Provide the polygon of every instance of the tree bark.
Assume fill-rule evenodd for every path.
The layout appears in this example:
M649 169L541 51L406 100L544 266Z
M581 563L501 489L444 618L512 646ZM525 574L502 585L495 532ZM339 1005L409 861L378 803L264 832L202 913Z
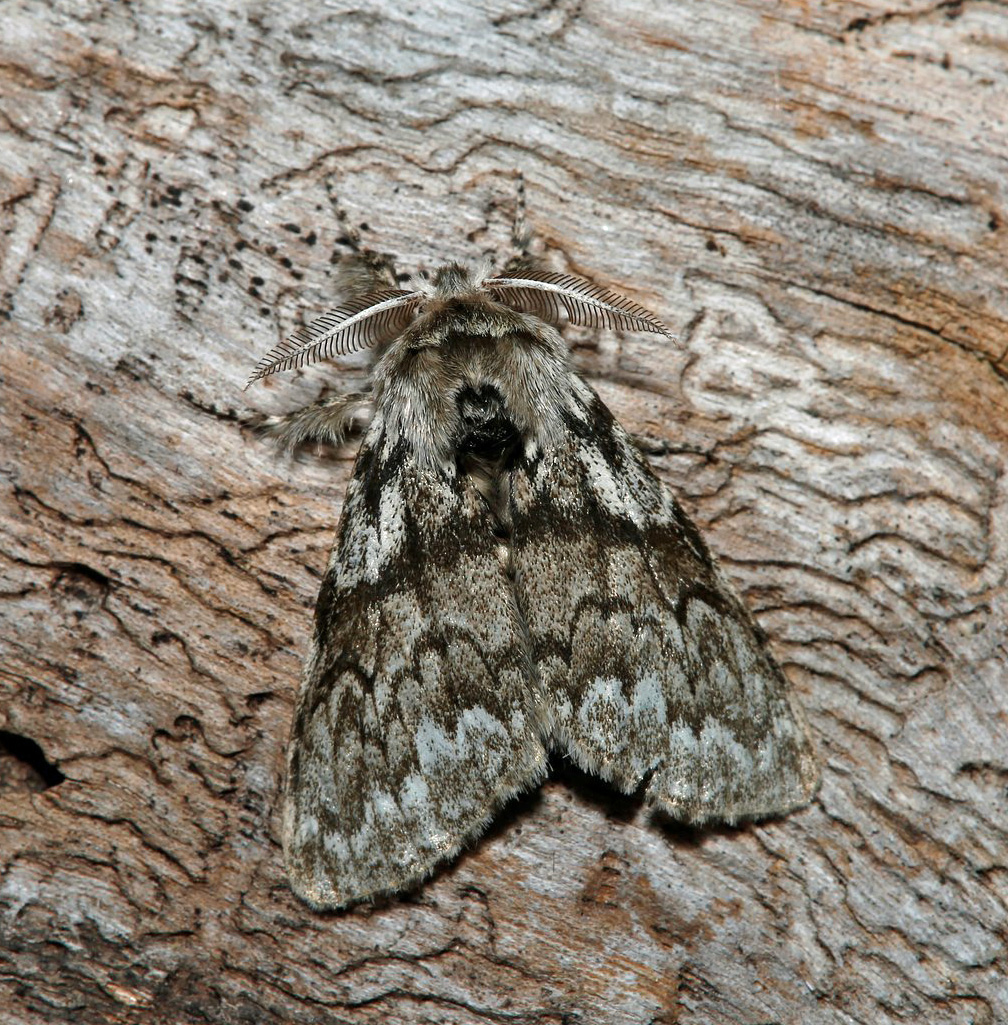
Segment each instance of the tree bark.
M976 1023L1008 1021L1008 601L1008 295L1007 8L997 3L796 4L587 2L303 5L137 3L5 6L0 36L2 263L0 597L0 1021L42 1022ZM810 717L825 769L814 805L777 822L701 831L671 828L597 782L563 770L503 813L475 849L405 898L343 914L314 914L286 888L277 836L283 754L314 602L353 459L353 449L285 462L242 424L253 411L280 411L363 374L363 356L240 391L259 355L331 300L332 258L348 251L327 185L370 244L410 270L506 247L517 171L526 179L530 217L548 261L633 296L674 327L680 346L650 337L569 331L575 360L687 508L758 616Z

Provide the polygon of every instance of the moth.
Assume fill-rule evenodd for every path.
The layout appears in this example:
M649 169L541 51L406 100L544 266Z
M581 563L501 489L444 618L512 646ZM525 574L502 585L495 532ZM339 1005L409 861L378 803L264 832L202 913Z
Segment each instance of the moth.
M477 837L505 801L543 780L551 751L685 823L734 822L788 812L810 801L820 773L804 717L757 626L694 526L589 384L575 372L557 328L565 323L669 334L657 318L636 303L583 279L526 264L508 265L501 274L451 263L401 289L392 277L364 289L273 349L257 366L250 380L370 346L375 350L370 392L332 396L272 424L279 441L289 449L316 438L339 444L354 426L364 431L316 607L314 636L301 683L289 743L282 834L286 868L294 891L316 909L337 908L411 888Z

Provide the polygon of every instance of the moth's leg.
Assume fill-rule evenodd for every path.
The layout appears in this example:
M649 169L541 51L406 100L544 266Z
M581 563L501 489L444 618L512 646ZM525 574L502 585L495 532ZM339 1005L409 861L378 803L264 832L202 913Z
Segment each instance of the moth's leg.
M533 241L533 231L527 219L526 195L524 177L521 171L515 171L515 197L514 214L511 232L511 248L502 273L510 274L535 265L537 261L531 250Z
M527 219L526 195L524 177L520 170L516 175L516 190L514 218L512 226L512 244L515 258L528 262L531 258L530 250L533 233Z
M374 414L374 403L371 393L356 392L343 395L330 395L292 413L274 416L263 416L253 423L255 430L273 439L280 450L291 454L311 443L321 443L338 448L352 433L361 433L369 424Z
M395 288L409 275L401 275L397 273L392 256L386 253L379 253L367 247L363 242L359 229L352 224L346 211L339 202L332 181L326 180L325 186L331 207L342 229L339 242L347 246L351 252L338 259L336 288L340 294L355 295L384 288Z

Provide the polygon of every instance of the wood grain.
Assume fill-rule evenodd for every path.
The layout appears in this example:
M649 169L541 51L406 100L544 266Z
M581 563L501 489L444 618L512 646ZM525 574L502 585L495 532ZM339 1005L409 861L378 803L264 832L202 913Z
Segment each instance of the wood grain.
M884 1023L989 1024L1008 1020L1008 486L1008 136L1008 9L1001 3L496 2L226 5L93 2L79 5L5 4L0 46L0 431L0 1022ZM277 793L298 672L353 453L284 463L241 425L252 410L281 411L361 372L362 360L240 391L258 356L331 299L332 257L346 251L325 187L331 186L370 246L395 254L406 268L480 255L506 243L516 170L525 173L531 218L551 263L631 294L675 328L679 348L648 337L569 333L577 362L678 494L756 610L810 715L826 771L814 806L777 823L700 833L668 827L588 779L562 770L508 811L474 850L407 899L342 915L314 915L287 890L279 858Z

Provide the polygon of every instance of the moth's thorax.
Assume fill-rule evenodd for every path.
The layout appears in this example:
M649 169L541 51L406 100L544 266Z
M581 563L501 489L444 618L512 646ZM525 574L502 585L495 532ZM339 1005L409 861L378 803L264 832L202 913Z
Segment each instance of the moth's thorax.
M569 408L571 387L567 351L557 331L535 318L503 307L475 291L442 297L436 295L416 323L387 349L375 367L376 402L389 429L389 442L407 441L419 460L432 460L444 464L475 435L484 439L501 438L512 430L523 447L547 444L558 432L563 411Z

